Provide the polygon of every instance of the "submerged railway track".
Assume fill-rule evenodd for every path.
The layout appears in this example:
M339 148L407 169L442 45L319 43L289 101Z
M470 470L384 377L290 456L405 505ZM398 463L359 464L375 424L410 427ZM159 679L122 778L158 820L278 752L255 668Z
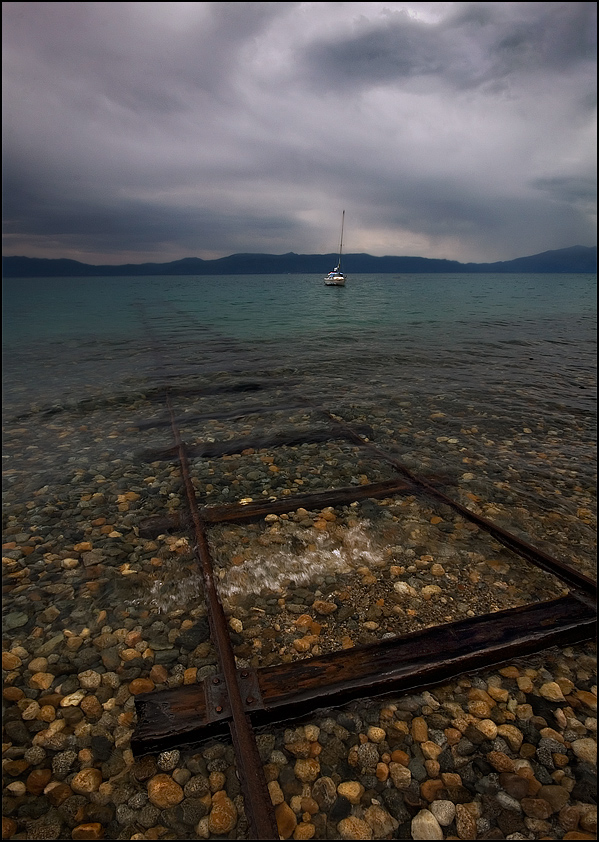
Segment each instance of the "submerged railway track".
M236 755L237 768L253 839L278 839L277 826L256 743L254 729L354 699L423 688L469 671L540 651L554 645L568 645L594 638L596 610L596 585L589 577L477 514L444 493L440 478L418 476L372 442L367 430L355 428L309 401L293 398L283 408L302 407L318 413L326 424L300 435L283 433L265 438L187 444L183 439L176 411L177 395L165 388L164 399L168 417L154 422L139 421L139 428L170 426L175 445L141 455L146 460L167 460L179 463L186 500L186 515L156 517L140 525L141 534L156 535L169 531L189 535L203 584L211 635L218 657L218 673L195 684L137 695L135 700L138 719L132 742L133 753L141 755L198 743L229 730ZM364 500L406 495L422 495L445 504L526 561L552 574L569 589L566 595L553 599L416 631L360 647L256 669L237 667L225 610L220 599L207 532L209 525L241 522L305 508L319 508ZM324 492L209 506L197 496L189 458L219 458L255 446L273 449L303 441L325 441L343 439L393 469L397 479L348 487L332 488ZM231 419L282 410L282 406L255 406L226 413ZM260 385L239 383L228 392L260 391ZM206 417L220 417L216 408L213 415L185 416L185 426Z

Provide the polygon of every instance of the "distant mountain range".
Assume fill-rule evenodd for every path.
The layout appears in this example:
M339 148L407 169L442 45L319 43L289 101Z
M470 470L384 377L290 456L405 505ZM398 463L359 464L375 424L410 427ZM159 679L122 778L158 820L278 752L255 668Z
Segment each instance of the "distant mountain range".
M5 278L48 277L132 276L165 275L233 275L256 274L320 274L328 272L337 259L337 254L313 255L301 255L291 252L282 255L242 253L212 260L187 258L167 263L154 263L115 265L91 265L68 259L46 259L11 256L2 258L3 274ZM596 273L597 247L575 246L506 261L487 263L461 263L451 260L392 256L376 257L365 254L346 254L342 266L347 274L398 273Z

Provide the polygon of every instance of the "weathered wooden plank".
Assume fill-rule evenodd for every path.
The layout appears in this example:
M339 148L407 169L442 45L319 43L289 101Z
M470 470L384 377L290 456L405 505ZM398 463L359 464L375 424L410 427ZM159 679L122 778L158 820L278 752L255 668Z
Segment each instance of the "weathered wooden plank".
M317 443L339 439L345 440L349 437L337 429L317 429L304 431L291 430L272 435L255 436L251 438L239 440L227 440L212 442L202 442L195 445L186 445L186 451L189 457L194 458L200 457L211 458L240 453L246 450L255 450L276 448L284 446L295 446L303 444ZM147 462L160 461L173 461L177 456L176 448L144 450L137 454L137 458ZM373 433L372 428L363 425L358 431L363 435L370 438Z
M306 407L305 401L269 406L264 405L245 407L241 407L235 410L223 411L215 410L211 412L202 414L178 416L174 422L179 426L185 427L190 424L210 420L236 420L254 414L265 414L300 409L304 409L308 412L314 412L313 407ZM171 427L171 418L163 418L147 421L134 422L134 426L141 430L162 427Z
M397 494L417 494L419 489L401 478L375 483L352 486L348 486L317 493L282 497L276 500L264 501L259 500L244 504L240 503L205 506L200 508L200 516L208 523L243 520L286 512L291 512L301 508L310 510L345 504L368 498L390 497Z
M312 510L349 503L370 498L382 498L400 495L422 493L420 488L403 479L398 478L377 483L342 487L309 494L290 495L273 500L257 500L250 503L236 503L207 505L199 508L200 517L207 523L239 521L262 517L268 514L276 514L295 511L300 508ZM141 537L154 537L165 532L182 530L190 527L190 518L181 512L172 515L149 518L141 521L138 527ZM438 485L444 485L450 483L449 477L429 477L429 482Z
M263 707L254 711L255 704L246 704L246 712L251 713L253 724L261 725L303 715L316 708L343 704L353 699L417 689L450 679L467 671L482 668L559 644L566 645L594 638L596 615L593 609L570 595L557 599L444 625L362 647L256 670ZM204 683L136 696L138 723L132 742L132 748L137 754L152 753L177 745L202 741L224 731L227 720L208 722Z
M447 679L469 670L487 666L552 646L589 638L594 635L595 611L570 595L550 601L521 607L420 631L402 638L353 650L337 652L325 659L314 659L277 666L258 672L261 692L267 708L289 716L314 703L337 704L369 694L374 690L378 693L418 686Z

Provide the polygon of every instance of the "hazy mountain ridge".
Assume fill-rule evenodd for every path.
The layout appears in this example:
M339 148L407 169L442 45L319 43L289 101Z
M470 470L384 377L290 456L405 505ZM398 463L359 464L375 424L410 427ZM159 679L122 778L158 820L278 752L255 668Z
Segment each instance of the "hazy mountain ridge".
M212 260L186 258L166 263L123 264L118 266L106 265L91 265L68 259L47 259L10 256L2 258L3 277L66 277L169 275L300 274L325 274L336 262L337 254L318 254L302 255L291 252L283 255L243 253ZM451 260L407 256L403 257L391 256L376 257L366 254L347 254L343 261L343 269L348 274L403 273L550 273L596 273L597 247L574 246L569 248L554 250L512 260L489 263L462 263Z

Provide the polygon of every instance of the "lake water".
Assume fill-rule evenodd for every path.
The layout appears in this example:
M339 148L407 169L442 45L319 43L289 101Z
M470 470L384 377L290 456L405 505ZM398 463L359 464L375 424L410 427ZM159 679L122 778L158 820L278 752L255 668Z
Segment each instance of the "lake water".
M350 277L345 288L325 287L321 276L287 276L10 279L4 285L3 616L6 774L11 776L4 807L10 838L58 838L83 817L108 838L208 838L213 816L186 785L182 805L159 812L148 799L156 764L134 765L135 694L207 680L221 669L210 636L202 582L187 530L144 529L144 524L178 515L186 506L165 400L168 388L188 454L199 505L297 498L258 522L220 522L206 529L237 667L260 669L561 596L564 584L511 552L448 505L408 487L385 499L354 499L354 488L398 477L387 462L339 434L322 440L330 411L417 474L440 483L446 495L591 576L595 565L596 275L369 275ZM420 758L381 712L364 699L355 718L351 708L317 717L319 774L361 781L404 823L397 836L410 836L408 812L389 783L350 766L355 734L374 722L389 728L389 744L413 753L410 769L425 771ZM223 740L202 753L160 755L159 762L183 786L216 771L240 810L233 748ZM592 658L578 647L527 662L526 682L568 681L592 699ZM290 745L309 733L282 728L261 735L272 759L292 770L296 752ZM590 763L578 762L572 803L591 801ZM296 499L338 487L350 489L344 501L330 508ZM423 694L400 712L427 716L441 704ZM60 803L86 774L101 790ZM325 806L303 835L329 836ZM433 692L464 700L470 680ZM479 832L505 810L484 805ZM279 780L289 802L299 782L280 772ZM54 778L43 794L29 783L35 774ZM507 704L536 697L505 689ZM483 768L458 766L466 782ZM445 737L429 719L430 739ZM473 764L491 755L479 745ZM235 839L249 836L240 819ZM590 737L594 727L577 709Z
M249 395L255 405L269 402L268 388L277 388L276 404L304 396L352 423L370 423L376 443L414 470L449 474L458 495L479 506L500 505L503 524L587 569L594 555L596 295L596 275L447 275L366 275L349 277L346 288L328 287L315 275L186 277L7 279L4 288L4 414L8 435L4 457L6 505L23 505L42 486L63 482L75 471L102 474L101 466L129 454L117 408L131 401L128 417L144 420L143 396L166 386L182 389L213 387L243 389L250 383L262 392ZM260 419L262 433L276 432L280 420ZM169 430L161 429L162 446L170 446ZM215 398L210 406L223 411Z
M62 400L74 390L150 376L154 361L150 345L158 339L175 376L179 373L289 368L310 377L312 369L340 378L340 388L356 388L355 375L364 378L363 386L379 377L405 391L416 372L435 388L454 390L458 382L485 389L498 376L514 377L513 386L552 391L563 388L579 401L592 362L596 307L596 276L579 275L367 275L351 277L345 288L327 287L314 275L186 277L8 279L4 286L4 371L10 385L5 398L11 403L20 391L33 400Z

